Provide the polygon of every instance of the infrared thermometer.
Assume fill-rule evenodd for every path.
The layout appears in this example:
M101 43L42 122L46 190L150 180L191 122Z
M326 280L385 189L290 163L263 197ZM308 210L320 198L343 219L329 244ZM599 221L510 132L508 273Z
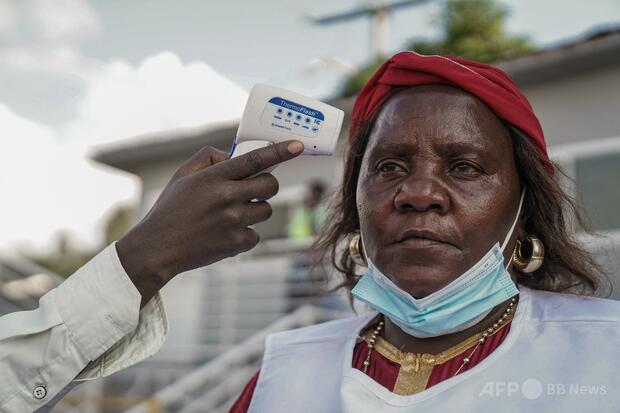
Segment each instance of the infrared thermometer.
M263 84L257 84L251 90L239 125L235 141L230 153L231 159L256 149L287 140L296 139L302 141L304 145L303 155L332 155L343 124L344 112L339 109L322 102L291 91ZM261 172L270 172L276 167L274 166Z

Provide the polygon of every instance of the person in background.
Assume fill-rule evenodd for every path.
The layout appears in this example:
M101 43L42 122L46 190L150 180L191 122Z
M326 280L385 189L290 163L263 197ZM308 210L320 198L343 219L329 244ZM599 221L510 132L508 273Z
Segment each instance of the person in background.
M326 190L326 186L323 181L316 179L308 182L302 205L295 210L287 227L288 238L295 241L312 241L313 237L319 233L319 229L324 220L326 213L326 206L324 202L324 197ZM305 249L294 257L287 278L287 294L288 300L287 311L291 311L300 305L316 299L316 304L321 305L319 302L323 300L317 284L313 282L313 278L320 278L320 276L313 277L312 269L317 258L317 251L310 249Z
M307 239L317 234L320 226L323 221L325 215L326 209L323 199L326 189L325 184L319 180L313 180L308 184L307 191L305 195L303 205L294 211L291 219L287 227L287 234L290 239L301 240Z

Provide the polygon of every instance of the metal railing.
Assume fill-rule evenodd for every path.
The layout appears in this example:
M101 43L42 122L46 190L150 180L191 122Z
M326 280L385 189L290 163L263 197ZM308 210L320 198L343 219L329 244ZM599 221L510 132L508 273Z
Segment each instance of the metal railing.
M349 313L310 306L303 306L284 317L202 366L196 369L176 382L162 389L152 396L147 403L142 403L130 409L125 413L150 413L153 403L163 410L183 413L213 411L220 409L227 408L232 398L238 394L246 383L255 372L263 352L265 339L269 334L343 317L351 314Z

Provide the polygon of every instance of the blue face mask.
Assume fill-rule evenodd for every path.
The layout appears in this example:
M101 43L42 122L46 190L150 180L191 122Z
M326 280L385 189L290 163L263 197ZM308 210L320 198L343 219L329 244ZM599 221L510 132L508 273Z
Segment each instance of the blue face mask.
M378 269L367 256L368 269L352 291L353 295L387 317L409 335L421 338L440 336L464 330L476 324L486 317L494 307L519 293L507 270L510 262L504 267L503 252L515 228L521 209L525 192L522 192L516 217L502 244L496 243L485 256L464 273L441 289L425 297L417 299L394 284L392 280Z

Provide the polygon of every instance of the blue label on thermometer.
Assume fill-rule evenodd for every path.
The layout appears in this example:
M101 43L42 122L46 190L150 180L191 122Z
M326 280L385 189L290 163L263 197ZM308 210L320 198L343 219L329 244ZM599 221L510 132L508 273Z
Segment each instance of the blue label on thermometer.
M261 117L261 122L264 126L282 131L309 137L318 135L325 118L323 113L317 110L280 97L273 97L268 101Z

